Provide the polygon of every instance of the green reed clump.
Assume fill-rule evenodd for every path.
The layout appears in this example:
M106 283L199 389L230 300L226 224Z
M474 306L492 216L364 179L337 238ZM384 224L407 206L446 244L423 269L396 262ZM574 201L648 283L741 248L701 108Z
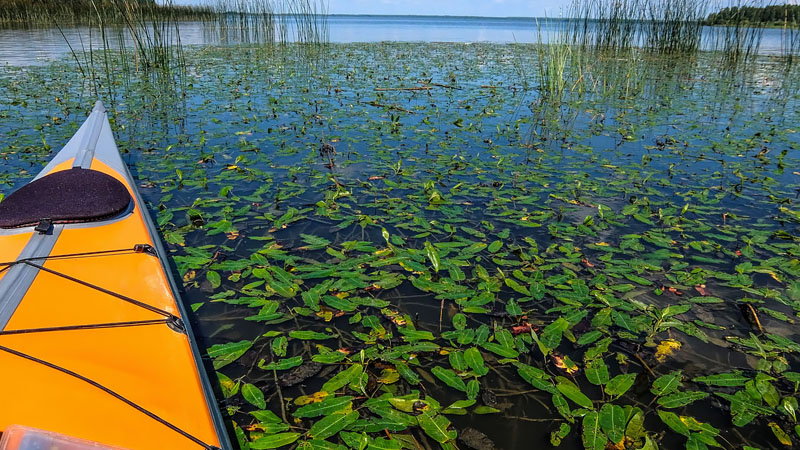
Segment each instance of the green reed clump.
M79 33L72 43L63 31L58 19L52 17L52 25L60 31L86 82L90 84L95 95L104 97L114 104L116 88L120 80L127 86L136 79L141 79L153 84L165 87L168 92L179 91L184 82L186 66L178 27L181 15L171 8L173 0L166 0L159 4L147 1L121 0L90 0L91 9L80 22L86 33Z
M168 92L180 92L185 80L186 66L179 25L185 17L171 0L164 0L160 2L129 0L88 0L91 8L80 22L87 27L88 44L85 40L86 35L79 34L78 42L70 42L62 33L80 70L93 86L96 94L102 93L111 99L114 99L114 85L121 80L126 86L139 77L156 86L161 86ZM309 48L316 48L327 41L326 11L322 3L315 0L219 0L216 5L202 10L210 12L202 20L220 42L265 45L271 48L275 44L290 42L312 44ZM54 16L51 24L61 30L59 19ZM121 72L123 77L116 76Z
M121 0L115 0L113 4L118 15L122 20L123 28L118 30L118 42L123 46L125 41L124 30L131 39L134 46L133 52L137 68L142 67L170 71L174 69L182 70L184 66L178 26L178 14L169 14L165 15L155 14L155 9L151 4ZM173 1L167 0L166 5L170 5Z
M796 58L800 56L800 19L795 19L789 22L787 17L782 28L781 35L781 53L786 59L787 63L792 64Z
M220 41L226 43L241 43L245 44L256 43L272 43L276 41L278 28L275 8L272 2L268 0L256 0L252 1L242 0L219 0L214 4L215 20L210 23L214 28Z
M29 26L49 26L56 22L60 25L69 24L86 24L99 10L106 22L120 24L125 20L124 15L116 5L120 0L71 0L67 1L51 0L0 0L0 23ZM170 1L164 2L157 2L153 0L128 0L123 2L143 10L153 17L162 19L166 18L184 20L203 20L213 15L213 10L206 6L177 5Z
M709 22L708 17L718 17L719 13L710 13L709 3L701 0L574 0L569 9L569 40L575 44L606 52L624 52L636 47L641 47L658 54L683 54L695 52L703 46L704 24ZM724 25L713 30L707 47L725 53L730 60L747 59L757 53L766 22L762 21L763 11L769 0L733 0L737 2L724 8ZM794 23L787 19L792 18L787 7L785 24Z
M699 0L575 0L570 7L570 32L572 42L598 50L616 52L627 51L635 47L643 47L658 53L681 53L694 52L699 48L701 37L701 23L705 15L705 3Z
M216 16L210 24L220 41L229 43L252 44L280 44L291 42L320 45L328 42L327 15L327 8L324 1L312 0L217 0L213 7Z
M644 6L644 20L641 31L644 47L659 53L691 53L700 48L702 21L705 15L705 3L697 0L651 0Z
M553 23L558 31L549 37L546 42L541 33L542 27L537 24L538 32L537 59L538 89L542 102L557 105L562 103L566 94L576 88L581 77L580 72L584 66L582 58L584 48L569 40L569 35L566 31L571 24L568 22L559 21Z
M293 19L297 42L308 44L313 44L320 45L328 42L329 38L327 24L327 6L325 2L313 0L294 0L286 3L286 14Z
M575 0L570 7L570 39L573 43L603 51L623 51L634 47L637 43L637 36L642 18L641 0Z

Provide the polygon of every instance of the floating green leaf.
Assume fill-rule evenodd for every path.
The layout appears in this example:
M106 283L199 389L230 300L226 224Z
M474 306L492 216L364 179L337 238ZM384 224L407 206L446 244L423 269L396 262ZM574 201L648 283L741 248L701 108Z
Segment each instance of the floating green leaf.
M293 443L302 435L299 433L280 433L271 435L264 436L250 443L249 442L249 447L254 450L271 449L276 449Z
M295 411L292 415L298 418L308 418L326 415L348 409L352 407L353 396L337 396L327 398L321 402L303 406Z
M580 406L591 409L594 409L592 401L584 394L580 391L579 387L567 378L558 376L556 382L556 388L559 392L572 401Z
M658 404L665 408L675 408L685 406L701 399L706 398L709 394L705 392L693 391L685 391L683 392L678 392L667 395L658 399Z
M668 411L658 410L658 414L662 421L667 425L674 431L685 436L689 436L690 432L688 426L682 421L680 417L673 413Z
M241 388L241 392L246 401L260 409L266 408L266 403L265 399L264 394L260 389L253 385L249 383L244 383Z
M425 432L429 436L437 442L442 443L455 439L458 433L454 430L449 430L450 422L446 417L427 411L423 411L417 418L420 426Z
M604 450L606 445L607 440L602 432L598 413L595 411L591 411L584 416L582 422L583 429L582 438L583 444L585 449L594 450Z
M466 385L462 379L451 370L443 368L439 366L435 366L432 370L432 373L438 378L446 384L451 387L459 390L464 392L468 391Z
M626 417L622 407L618 405L604 404L599 412L598 418L601 428L610 441L614 443L620 443L625 435Z
M363 370L363 366L357 363L340 372L323 384L322 391L333 393L351 382L362 374Z
M219 369L229 364L239 358L251 348L253 344L252 341L242 341L216 345L213 346L208 349L208 356L213 359L213 365L215 369Z
M357 420L359 416L359 414L356 410L348 413L333 413L314 423L307 433L308 436L314 439L326 439L333 436L347 427Z
M665 375L663 375L654 380L651 389L652 393L657 396L661 396L673 393L674 392L681 387L681 371L676 371Z
M627 392L633 384L637 375L636 373L625 374L617 375L608 382L605 387L605 392L611 396L618 397Z

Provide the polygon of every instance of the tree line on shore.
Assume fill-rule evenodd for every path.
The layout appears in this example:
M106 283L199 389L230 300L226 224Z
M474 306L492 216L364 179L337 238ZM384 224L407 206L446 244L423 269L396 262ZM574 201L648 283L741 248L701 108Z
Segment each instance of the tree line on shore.
M709 14L704 22L707 25L724 25L734 23L741 23L779 25L787 24L789 26L796 25L800 20L800 5L782 4L784 5L772 5L760 7L746 6L736 6L724 8L717 12Z

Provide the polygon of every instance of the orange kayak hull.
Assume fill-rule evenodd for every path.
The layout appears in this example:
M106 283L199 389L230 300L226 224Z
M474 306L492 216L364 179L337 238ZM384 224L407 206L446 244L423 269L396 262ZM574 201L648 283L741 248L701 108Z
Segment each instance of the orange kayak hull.
M128 212L101 222L55 225L52 247L47 256L34 262L47 270L25 267L35 277L25 285L24 294L15 294L8 270L0 272L0 302L17 301L13 307L6 305L6 320L0 320L0 346L17 352L0 351L0 400L0 431L11 425L23 425L131 450L230 448L230 444L183 307L178 296L160 242L133 181L116 148L104 108L98 103L87 122L37 178L76 166L80 158L86 168L108 174L126 186L132 199ZM0 261L16 262L40 233L30 227L0 231ZM79 148L91 132L97 135L93 154L89 156ZM165 318L158 311L180 318L184 329L157 320ZM139 326L91 327L100 324L117 324L143 321ZM150 309L121 299L108 292L149 305ZM155 252L132 252L136 246L150 246ZM79 378L46 365L42 361L79 375ZM128 248L132 250L113 253L91 253ZM91 255L66 258L57 256L82 253ZM107 392L112 391L128 400L124 402ZM82 325L85 329L62 329Z

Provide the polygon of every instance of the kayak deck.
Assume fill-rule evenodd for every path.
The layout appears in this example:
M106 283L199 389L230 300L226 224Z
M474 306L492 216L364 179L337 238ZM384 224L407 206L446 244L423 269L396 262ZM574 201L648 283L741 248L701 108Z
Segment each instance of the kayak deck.
M32 260L30 264L0 265L0 306L6 306L5 320L0 312L0 393L4 406L0 411L0 431L13 424L38 428L114 446L133 449L190 449L228 447L219 419L214 417L215 407L188 330L182 329L181 310L169 277L156 251L140 251L160 248L148 226L146 211L116 148L107 119L97 107L86 123L40 176L72 168L76 161L113 177L126 186L133 200L131 209L122 215L105 221L80 224L53 224L48 233L40 234L31 227L0 231L0 261L15 262L32 246L51 246L47 257ZM97 134L96 150L90 158L80 151L89 130ZM13 285L3 278L15 276ZM92 130L92 120L102 128ZM27 276L14 275L24 269ZM83 256L58 257L76 254Z

